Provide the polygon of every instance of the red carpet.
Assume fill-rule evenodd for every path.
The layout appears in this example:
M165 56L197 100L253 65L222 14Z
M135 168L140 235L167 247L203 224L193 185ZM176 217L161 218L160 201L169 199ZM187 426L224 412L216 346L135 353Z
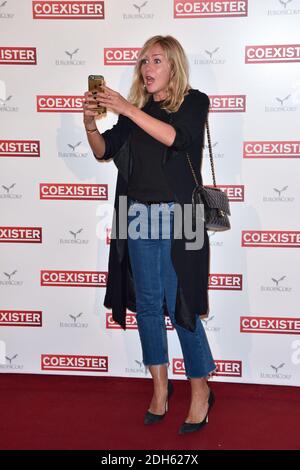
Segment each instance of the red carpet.
M185 381L174 381L175 391L170 401L169 411L164 421L149 428L143 424L143 416L150 401L152 391L150 379L137 379L7 374L0 374L0 391L1 395L0 408L0 446L2 450L42 449L83 450L87 449L102 450L126 449L131 450L167 449L172 450L211 449L300 449L299 423L300 419L300 399L299 388L291 387L232 384L212 382L211 386L216 396L216 403L210 414L208 426L196 434L180 436L176 434L179 426L186 416L189 398L189 383Z

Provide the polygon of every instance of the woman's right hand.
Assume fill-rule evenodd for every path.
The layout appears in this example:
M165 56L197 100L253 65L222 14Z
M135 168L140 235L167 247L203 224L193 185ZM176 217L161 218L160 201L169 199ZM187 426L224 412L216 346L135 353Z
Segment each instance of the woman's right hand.
M84 117L83 118L85 126L87 129L91 128L95 128L96 124L95 123L95 117L97 117L99 113L94 110L97 109L97 105L96 96L94 96L93 92L88 91L84 93L83 110Z

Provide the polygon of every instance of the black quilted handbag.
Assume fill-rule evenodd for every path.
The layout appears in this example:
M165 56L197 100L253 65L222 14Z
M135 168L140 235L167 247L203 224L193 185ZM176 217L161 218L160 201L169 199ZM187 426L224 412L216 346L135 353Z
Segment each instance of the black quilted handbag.
M210 134L208 124L208 120L207 118L205 124L206 126L208 143L210 160L213 183L213 187L200 185L191 162L190 156L187 152L186 154L196 185L192 194L192 211L193 229L195 229L196 217L196 208L197 204L203 204L204 211L201 216L207 230L214 231L225 231L231 228L229 219L230 211L228 198L225 192L216 187L216 183Z

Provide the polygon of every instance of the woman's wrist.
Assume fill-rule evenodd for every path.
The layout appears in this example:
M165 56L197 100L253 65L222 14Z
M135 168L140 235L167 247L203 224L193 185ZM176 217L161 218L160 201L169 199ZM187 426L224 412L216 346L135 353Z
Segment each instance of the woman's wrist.
M132 120L134 116L135 112L137 108L137 107L132 104L133 103L128 103L126 107L125 112L124 111L123 115Z
M95 127L92 129L86 128L86 132L89 134L91 134L95 132L99 132L98 131L97 127Z
M96 129L97 125L96 127L96 122L93 118L93 120L89 120L89 121L84 120L84 124L86 131Z

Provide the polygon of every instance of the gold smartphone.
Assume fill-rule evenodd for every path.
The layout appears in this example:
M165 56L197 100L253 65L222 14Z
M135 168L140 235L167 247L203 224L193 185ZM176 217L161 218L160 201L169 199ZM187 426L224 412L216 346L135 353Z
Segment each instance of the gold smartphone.
M88 80L88 90L92 92L94 91L98 91L102 92L103 90L103 85L105 84L104 77L101 75L89 75ZM107 111L106 107L100 106L99 106L94 110L99 114L97 115L105 117L107 113Z

